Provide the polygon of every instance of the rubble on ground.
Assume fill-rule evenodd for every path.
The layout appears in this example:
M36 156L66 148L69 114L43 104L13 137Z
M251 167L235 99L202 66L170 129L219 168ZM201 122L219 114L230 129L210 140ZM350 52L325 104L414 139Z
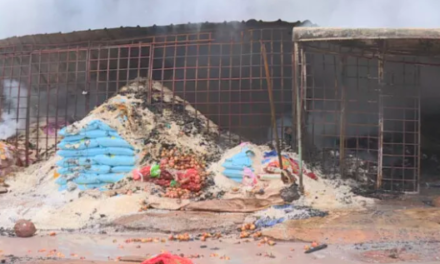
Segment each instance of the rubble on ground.
M253 223L258 228L265 228L270 227L288 220L297 220L306 219L314 217L324 217L328 215L328 212L318 210L303 206L297 206L289 204L289 205L276 206L272 206L268 209L262 210L248 216L245 222L249 222Z
M9 227L18 218L31 219L40 229L77 228L107 223L121 216L144 211L150 208L173 210L182 210L226 212L254 212L273 206L292 202L297 206L309 206L326 209L345 208L362 208L372 201L356 197L344 183L324 179L320 172L303 168L305 193L301 195L296 184L286 185L281 181L280 168L276 152L268 146L224 140L217 126L190 105L157 82L151 83L153 92L149 93L149 82L145 79L137 79L120 89L120 93L93 110L83 119L64 128L64 137L60 144L59 155L51 154L49 160L35 164L18 173L10 181L10 190L12 194L7 196L7 201L0 204L1 215L0 226ZM282 153L282 167L294 175L299 175L299 159L295 153L286 151ZM130 162L117 167L118 155L130 158ZM124 154L118 154L107 150L116 146ZM102 163L102 158L111 160ZM91 131L98 134L91 137ZM106 215L105 220L99 215Z

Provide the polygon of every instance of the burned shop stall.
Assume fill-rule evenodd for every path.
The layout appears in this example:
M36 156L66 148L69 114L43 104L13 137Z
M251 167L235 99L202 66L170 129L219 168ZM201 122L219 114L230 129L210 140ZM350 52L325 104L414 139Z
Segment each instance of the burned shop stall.
M298 74L295 80L296 94L299 98L295 115L300 124L297 128L299 145L304 159L316 166L320 166L327 174L339 175L369 182L379 189L392 191L419 192L421 170L421 129L422 103L427 102L425 111L438 112L429 100L440 98L440 94L432 92L438 85L438 66L435 62L440 50L440 30L410 29L358 29L316 28L303 27L294 29L295 68Z
M265 44L273 87L276 110L279 115L278 127L292 126L293 56L292 28L303 23L250 21L244 22L191 24L182 25L124 28L82 31L63 34L46 34L11 38L0 41L0 68L1 108L0 138L21 150L21 163L26 164L49 157L55 150L55 143L59 140L58 129L82 118L117 92L119 88L139 77L152 79L161 83L176 95L187 101L221 129L231 141L238 142L245 139L260 143L269 141L272 137L270 126L270 111L261 47ZM145 100L151 100L151 91Z

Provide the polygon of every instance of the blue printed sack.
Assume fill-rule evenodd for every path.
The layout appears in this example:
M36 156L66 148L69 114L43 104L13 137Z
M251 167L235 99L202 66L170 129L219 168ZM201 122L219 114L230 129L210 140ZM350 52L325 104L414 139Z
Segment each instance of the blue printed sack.
M94 148L98 147L99 145L97 141L93 139L82 139L82 140L75 142L62 141L57 145L59 149L66 150L81 150L85 149Z
M123 139L119 137L104 137L102 138L96 138L96 140L101 147L117 147L128 148L133 149L133 148L128 142Z
M112 173L126 173L131 172L134 168L134 166L114 166L116 167L112 167L111 170Z
M57 166L60 167L69 167L82 166L93 165L97 163L89 158L64 158L56 163Z
M89 148L91 149L79 150L59 150L57 153L57 155L64 157L70 158L73 157L93 157L99 155L105 155L106 153L106 149L104 148Z
M127 156L115 156L103 155L99 155L97 156L92 158L95 162L102 165L117 166L134 166L136 162L136 161L135 157Z

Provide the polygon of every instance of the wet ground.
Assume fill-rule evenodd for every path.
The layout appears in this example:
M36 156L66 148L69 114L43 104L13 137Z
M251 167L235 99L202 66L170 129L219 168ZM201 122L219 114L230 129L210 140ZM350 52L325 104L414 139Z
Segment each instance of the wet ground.
M423 201L425 197L415 196L405 196L400 199L379 202L376 207L365 211L341 212L332 212L325 218L315 218L285 222L267 230L263 234L279 239L275 246L261 245L252 239L238 239L238 232L215 240L182 242L168 241L168 235L153 233L158 228L163 232L174 232L181 229L196 234L202 230L220 230L229 232L245 219L243 214L224 214L179 212L159 213L149 212L121 218L114 222L112 226L124 230L139 230L128 233L114 232L115 228L108 230L108 234L98 234L100 230L87 230L87 233L68 233L58 232L53 236L49 235L50 231L39 231L36 236L28 239L0 236L0 260L5 258L5 263L40 263L44 264L59 263L126 263L127 257L140 263L141 259L165 252L181 255L191 258L195 264L228 263L252 264L281 263L319 263L323 264L368 263L440 263L440 209L429 207ZM330 244L328 248L311 254L304 254L304 246L310 244L290 241L316 241ZM158 238L154 241L146 243L126 243L129 238Z
M423 249L402 244L390 248L388 244L378 244L372 245L368 244L348 245L331 245L326 249L310 254L304 254L304 243L286 242L278 242L275 246L263 245L259 246L257 241L228 237L215 240L182 242L168 241L165 235L134 233L121 235L60 234L50 236L45 234L26 239L1 237L0 242L1 255L6 259L6 263L10 263L10 255L14 255L14 263L95 263L119 261L125 263L123 260L147 258L162 252L168 252L192 258L195 264L228 263L250 263L254 264L273 263L315 263L329 264L336 263L340 264L349 263L404 263L408 261L420 263L428 263L440 260L440 256L434 256L439 245L434 243L423 245ZM144 243L127 243L126 240L131 238L158 238L156 242Z

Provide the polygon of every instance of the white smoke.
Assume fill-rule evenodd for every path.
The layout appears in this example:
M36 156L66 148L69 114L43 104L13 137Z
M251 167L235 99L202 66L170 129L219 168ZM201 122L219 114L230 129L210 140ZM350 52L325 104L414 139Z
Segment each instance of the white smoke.
M3 80L2 84L3 88L2 95L3 93L3 99L1 112L0 133L0 139L6 139L16 134L18 130L26 129L26 115L27 107L28 89L23 84L17 81L13 80Z
M143 26L206 22L217 22L253 19L271 21L279 19L288 21L309 20L321 26L342 27L440 27L440 17L435 10L440 10L440 1L434 0L371 0L367 1L355 0L231 0L216 1L192 0L190 6L186 0L79 0L71 1L46 0L0 0L0 4L5 8L0 8L0 38L30 34L60 32L127 26Z

